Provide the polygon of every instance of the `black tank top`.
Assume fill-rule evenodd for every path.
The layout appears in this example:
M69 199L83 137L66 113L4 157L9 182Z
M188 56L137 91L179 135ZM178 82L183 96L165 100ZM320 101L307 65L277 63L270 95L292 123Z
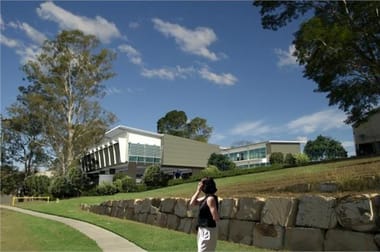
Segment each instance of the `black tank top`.
M218 203L218 197L215 195L206 195L206 196L202 202L200 203L198 219L198 226L201 227L216 227L216 223L213 219L211 212L208 205L207 204L207 198L210 197L214 197L216 204L217 209L219 208Z

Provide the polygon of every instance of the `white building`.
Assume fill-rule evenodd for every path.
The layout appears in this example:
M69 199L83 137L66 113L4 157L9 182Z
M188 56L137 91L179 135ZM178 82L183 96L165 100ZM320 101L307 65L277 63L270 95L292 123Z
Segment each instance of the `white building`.
M95 178L110 180L115 173L123 172L133 178L140 179L144 173L146 167L153 165L159 165L163 171L169 174L179 172L182 174L189 174L196 173L207 166L208 159L212 153L219 153L219 146L179 137L151 132L124 126L118 126L105 133L103 140L99 145L89 150L87 154L82 160L82 169L86 174Z
M224 149L221 150L221 154L226 155L229 159L235 163L238 168L250 168L270 165L269 159L271 154L275 152L280 152L285 155L289 153L294 154L301 152L301 141L278 141L272 140L270 141L262 142Z

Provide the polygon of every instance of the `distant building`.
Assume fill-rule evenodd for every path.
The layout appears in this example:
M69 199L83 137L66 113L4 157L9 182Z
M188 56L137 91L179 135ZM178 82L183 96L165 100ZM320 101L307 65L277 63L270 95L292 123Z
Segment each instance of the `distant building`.
M100 181L107 181L111 180L114 174L122 172L137 180L141 179L146 168L151 165L159 165L164 172L173 176L177 173L184 175L190 175L198 172L207 166L208 159L212 153L219 153L219 146L169 135L156 133L124 126L117 126L107 132L101 143L88 151L87 155L84 156L81 163L83 171L95 180Z
M380 108L377 111L368 117L366 122L364 122L358 126L354 126L353 129L356 153L357 156L372 155L380 155Z
M269 159L271 154L275 152L280 152L285 155L289 153L294 154L301 152L301 142L297 141L267 141L265 142L250 144L242 146L223 149L221 150L221 154L227 156L230 160L234 162L238 168L251 168L270 165Z

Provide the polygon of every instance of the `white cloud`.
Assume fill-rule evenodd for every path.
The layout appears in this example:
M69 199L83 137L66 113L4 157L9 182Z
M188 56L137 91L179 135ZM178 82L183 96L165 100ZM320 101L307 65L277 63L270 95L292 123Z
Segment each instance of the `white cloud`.
M346 148L351 148L355 146L354 142L352 141L343 141L342 144L343 147Z
M293 55L295 51L296 50L294 45L290 45L287 52L281 49L277 48L275 49L275 53L278 57L278 61L277 64L279 67L290 66L298 66L297 59L294 55L293 57Z
M3 21L1 14L0 17L0 29L3 30L5 29L5 25Z
M347 152L348 156L352 156L356 155L355 144L353 141L345 141L341 142L343 147L344 147Z
M47 38L44 34L40 32L28 24L24 22L20 23L19 22L15 23L16 22L10 22L9 25L14 28L17 29L23 30L30 39L34 42L40 45L44 44L43 43Z
M185 79L189 76L195 71L192 67L184 68L180 66L176 66L175 68L166 67L155 69L151 69L143 68L141 74L143 76L149 78L154 78L156 77L162 79L173 80L177 78L180 78Z
M23 64L27 62L29 60L35 60L37 55L40 51L41 49L39 46L33 45L26 46L21 42L17 40L9 38L1 34L0 39L0 44L6 46L15 50L16 54L20 56L20 63Z
M39 55L41 53L41 49L39 46L33 45L31 45L27 47L21 47L16 50L16 54L20 55L21 59L20 60L22 64L23 64L29 61L30 60L35 61L38 54Z
M57 23L61 29L79 29L85 33L97 36L99 40L105 43L109 43L113 38L117 38L121 36L115 24L99 16L93 19L87 17L75 15L59 7L52 2L45 2L40 5L40 8L37 8L37 13L42 19L53 21Z
M217 40L217 36L212 29L205 27L197 27L196 29L192 30L186 28L177 24L170 23L154 17L153 21L155 28L160 32L166 36L174 38L176 42L184 52L197 55L208 59L214 61L218 60L218 56L213 52L211 52L208 48L211 44Z
M341 112L334 109L329 109L327 110L321 111L313 114L301 117L292 121L287 124L287 128L295 132L299 132L307 134L313 133L317 131L326 131L332 129L341 128L346 126L344 122L346 118L345 113Z
M17 48L21 46L21 43L18 41L14 39L11 39L2 34L0 37L0 44L2 44L8 47L13 48Z
M115 87L107 87L105 90L106 94L109 95L117 94L121 94L122 92L121 90Z
M270 126L266 125L261 121L257 121L255 122L247 122L241 123L237 125L230 131L232 135L249 136L260 136L260 135L268 133L272 131L272 129Z
M306 136L300 136L296 137L296 140L301 142L306 143L308 141L308 137Z
M220 85L225 85L230 86L235 84L238 80L235 76L229 73L216 74L216 73L211 72L205 67L199 70L200 77Z
M130 22L128 25L128 27L132 29L136 29L140 27L140 24L137 22Z
M137 65L141 65L142 63L142 59L139 51L136 50L136 49L129 45L125 44L121 45L118 48L120 51L126 53L129 59L133 64Z

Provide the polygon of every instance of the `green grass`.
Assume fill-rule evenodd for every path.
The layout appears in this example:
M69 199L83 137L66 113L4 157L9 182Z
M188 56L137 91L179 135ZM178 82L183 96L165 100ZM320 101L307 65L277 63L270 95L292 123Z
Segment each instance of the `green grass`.
M1 251L101 251L94 241L78 231L60 223L45 219L31 216L13 211L7 210L0 208L1 224L1 228L0 245Z
M97 204L109 200L178 197L190 198L197 186L197 182L192 182L174 186L148 191L136 193L126 193L109 196L91 197L83 197L58 201L60 202L43 203L33 202L20 204L21 207L52 214L83 220L110 230L126 238L149 251L196 251L195 234L186 234L179 232L131 221L88 213L80 209L80 203L93 204ZM270 189L278 187L300 183L308 183L344 180L346 177L353 178L359 178L369 176L380 176L380 157L357 159L292 168L271 171L216 179L218 190L217 194L221 197L252 197L260 195L263 190L267 190L266 195L270 194ZM259 251L265 251L258 248L220 241L218 243L218 251L252 251L256 249ZM374 192L378 192L377 188Z

